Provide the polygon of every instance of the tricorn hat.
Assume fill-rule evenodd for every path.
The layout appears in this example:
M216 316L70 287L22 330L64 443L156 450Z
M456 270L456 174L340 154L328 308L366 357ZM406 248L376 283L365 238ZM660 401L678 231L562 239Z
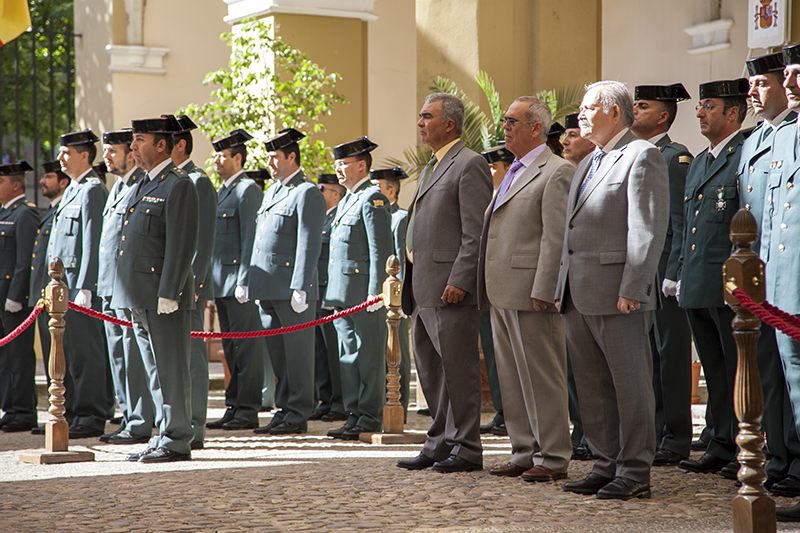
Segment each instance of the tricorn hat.
M782 71L784 67L784 54L780 52L762 56L746 61L746 65L750 76L761 75L771 72Z
M341 144L333 148L334 159L339 160L348 157L370 152L379 146L378 145L369 140L365 135L353 141Z
M113 131L103 132L103 143L111 145L124 144L130 145L133 140L133 133L131 128L122 128L122 129Z
M50 161L42 163L42 168L45 173L62 172L60 163L57 159L53 161Z
M181 129L175 117L171 115L164 115L160 118L138 119L131 120L133 134L154 134L169 135L179 133Z
M24 174L29 171L31 171L34 169L24 160L17 161L19 162L0 165L0 175L7 175L5 176Z
M322 173L318 175L317 184L339 184L336 174L328 173Z
M785 65L796 64L800 64L800 43L795 43L790 45L783 48L782 51L784 62Z
M191 131L197 128L197 125L186 115L180 114L178 115L174 115L181 129L180 133L186 133Z
M558 122L553 122L548 132L548 137L560 137L567 130Z
M749 83L747 79L743 78L732 80L721 80L704 83L699 85L699 99L702 100L710 98L720 98L740 96L747 96L749 89Z
M299 131L293 128L287 128L279 131L278 134L264 142L265 149L269 152L271 152L288 147L291 145L296 143L305 137L305 135Z
M228 136L213 142L212 143L214 150L218 152L227 149L242 145L254 138L243 129L234 129Z
M390 179L401 180L409 177L404 170L400 167L393 167L388 169L384 169L372 170L370 173L370 178L373 180Z
M93 144L100 140L89 128L85 130L80 132L72 132L60 136L60 146L73 146L85 144Z
M675 83L675 84L659 86L660 85L645 85L635 86L635 91L634 100L672 101L678 102L691 99L691 96L681 83Z
M510 162L514 160L515 155L505 148L505 144L501 142L501 144L483 152L481 154L489 164L502 161Z
M565 129L574 129L579 127L578 113L571 113L573 114L568 114L564 117L565 125Z

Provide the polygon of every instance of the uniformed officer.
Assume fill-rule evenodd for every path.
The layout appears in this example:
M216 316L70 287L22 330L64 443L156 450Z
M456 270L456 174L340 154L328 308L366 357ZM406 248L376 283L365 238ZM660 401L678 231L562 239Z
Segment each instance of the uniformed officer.
M117 278L111 304L116 309L130 309L135 336L148 374L155 411L157 433L142 452L128 455L126 460L150 463L191 460L191 442L193 438L191 407L190 357L192 310L195 304L192 265L198 238L198 195L195 187L184 171L177 168L170 158L173 145L173 134L182 130L173 116L132 121L133 139L131 146L136 164L147 172L132 192L124 218L120 243Z
M590 141L581 137L578 117L578 113L565 115L565 131L562 140L564 158L576 167L581 161L595 149L595 145Z
M342 388L339 361L338 338L332 321L315 327L315 386L319 403L313 413L309 416L309 420L321 420L327 422L347 420L342 397ZM321 173L317 180L318 187L326 201L326 216L322 234L321 251L318 262L319 287L320 293L317 308L317 319L333 314L333 309L322 307L328 283L329 246L332 223L337 211L337 205L345 195L346 189L339 184L335 174Z
M30 295L31 256L40 217L35 205L28 202L25 196L26 172L34 169L23 159L17 163L0 165L0 301L3 307L0 317L0 338L10 333L28 317L37 298ZM6 432L28 431L37 426L35 373L34 328L27 328L14 340L0 348L0 408L5 413L0 420L0 428Z
M561 138L565 131L565 127L558 122L553 122L548 132L546 144L554 154L563 157L563 146L561 142Z
M70 299L77 304L100 311L101 307L97 291L99 245L102 229L102 213L109 192L97 177L91 165L97 154L96 142L100 139L90 130L65 134L60 137L60 149L58 157L62 170L73 180L58 205L48 245L48 263L58 256L65 266L65 282L68 286ZM69 435L70 439L102 436L106 419L113 415L113 389L107 381L110 377L105 335L101 321L73 310L65 318L67 324L63 340L67 372L65 380L67 419L70 423Z
M393 249L390 206L387 198L368 180L372 159L370 152L378 146L365 136L334 148L335 167L338 180L349 191L338 205L330 243L329 283L326 293L326 304L340 310L356 305L382 292L386 261ZM350 440L358 440L360 433L380 431L382 426L382 409L385 402L386 344L388 333L385 322L386 310L379 301L364 312L352 314L334 321L339 340L340 364L344 405L349 417L343 426L328 432L328 436Z
M392 214L392 228L394 247L394 253L400 263L399 279L402 283L404 277L406 260L405 253L405 240L407 228L408 211L399 207L397 203L401 188L401 180L409 177L401 167L394 167L388 169L374 170L370 172L370 177L373 184L378 184L381 191L390 202L390 210ZM406 417L409 400L411 364L410 360L409 341L410 319L405 315L400 319L399 328L399 341L401 356L399 371L401 377L400 382L401 403Z
M684 224L683 210L686 176L692 156L686 147L671 140L668 131L676 118L678 103L692 98L681 83L666 86L642 85L635 87L634 106L634 120L631 130L639 137L656 145L666 160L669 174L670 218L665 242L658 268L658 277L663 296L661 309L656 310L650 336L651 350L653 358L653 383L656 402L655 420L657 448L653 466L672 466L689 456L692 437L691 393L692 377L691 333L685 311L679 307L675 295Z
M227 136L212 143L216 153L214 159L217 174L224 181L218 195L216 234L212 259L212 271L216 304L222 332L242 332L262 329L258 308L249 298L250 258L254 240L256 216L263 194L257 185L244 174L243 167L246 161L247 150L245 143L253 138L245 130L235 129ZM231 378L226 389L225 404L228 408L221 419L205 424L208 429L242 430L259 428L258 413L261 407L261 395L263 379L263 367L267 352L264 337L245 339L223 339L222 343Z
M131 320L129 309L112 309L111 302L116 278L123 219L130 194L144 175L144 170L136 166L130 146L134 136L128 127L121 130L105 132L103 136L103 156L107 170L119 178L110 189L103 213L103 226L98 255L98 279L97 294L101 298L103 312L124 320ZM115 444L129 444L149 442L155 416L147 376L132 330L103 320L107 342L112 380L122 418L119 428L116 432L101 436L99 440Z
M325 221L325 199L313 182L307 179L300 167L300 151L297 142L306 136L292 128L282 130L264 143L268 155L268 166L275 181L265 192L263 202L258 210L255 240L250 261L251 296L259 300L261 320L264 329L294 326L314 320L319 293L317 264L320 254L323 228ZM305 329L283 335L267 337L268 352L277 380L275 402L280 409L273 417L266 431L272 435L306 433L308 418L314 409L314 329Z
M678 466L683 469L702 473L724 471L722 475L735 477L739 464L734 460L737 450L735 441L736 419L733 409L733 393L737 356L732 330L733 311L724 303L721 266L731 253L729 234L730 223L739 206L736 175L744 137L739 131L746 113L746 96L750 88L747 79L706 82L699 87L700 103L696 108L701 132L711 145L692 161L687 174L684 198L684 234L676 290L679 305L687 310L691 329L706 378L709 396L708 408L712 413L714 432L705 454L698 460L682 460Z
M174 144L171 154L171 158L177 167L185 172L195 185L199 200L198 243L192 262L195 292L195 308L192 312L192 331L203 331L206 302L214 297L214 288L211 267L211 259L215 241L217 194L213 184L203 169L199 167L190 159L193 149L192 131L197 127L187 115L177 115L176 118L181 128L180 132L173 135ZM194 337L191 341L191 356L190 367L192 390L191 408L194 437L191 449L202 449L204 445L209 382L208 361L208 354L204 340Z

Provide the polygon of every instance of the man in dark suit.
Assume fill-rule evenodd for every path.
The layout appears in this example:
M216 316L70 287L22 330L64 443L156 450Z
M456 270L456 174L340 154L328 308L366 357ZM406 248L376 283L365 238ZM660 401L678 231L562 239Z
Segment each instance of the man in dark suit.
M477 471L483 468L480 434L481 381L477 340L480 315L477 304L477 265L483 214L491 199L492 187L488 166L483 158L465 147L460 139L464 116L464 103L455 95L436 93L428 95L420 112L418 126L422 142L432 148L434 155L421 173L410 207L406 244L407 261L403 291L403 311L412 318L412 335L417 372L433 419L421 452L412 459L398 461L397 466L408 469L422 469L430 467L439 472Z
M71 300L80 305L101 311L101 306L97 291L99 243L102 229L102 214L108 193L106 188L97 177L91 166L97 152L96 143L100 139L90 130L65 134L60 137L59 161L62 169L72 180L58 206L48 245L48 262L58 256L65 266L65 279ZM67 372L65 376L67 419L70 423L70 439L102 436L106 421L113 413L113 387L108 386L109 367L105 335L101 321L73 310L65 317L68 323L63 340Z
M191 407L190 356L191 344L191 313L195 303L192 264L198 237L198 195L195 187L186 174L175 166L170 157L173 145L173 134L182 130L173 116L152 119L132 120L133 138L131 146L136 164L147 172L131 195L127 206L120 243L117 279L111 304L115 309L130 309L135 336L148 374L156 416L157 432L143 451L128 455L126 460L153 463L190 460L193 437Z
M245 143L253 138L246 132L237 128L228 136L212 143L216 152L214 160L218 176L224 181L218 195L216 234L212 259L212 273L215 289L215 300L222 332L256 331L262 328L258 308L249 296L250 265L256 226L256 214L263 197L261 189L243 173L247 154ZM262 337L245 339L223 339L222 343L231 378L226 389L225 404L228 408L221 419L205 424L208 429L238 430L258 428L258 413L261 407L264 366L267 355L266 340Z
M700 84L700 103L696 108L701 132L709 141L711 145L693 160L688 172L684 197L684 233L677 295L680 306L687 311L692 332L705 375L709 395L708 408L712 413L713 435L706 452L699 460L682 460L678 466L685 470L704 473L724 471L723 476L735 478L740 465L735 460L736 450L737 420L733 408L733 392L737 360L737 353L732 331L733 310L724 303L721 268L731 251L729 235L730 222L740 206L736 175L744 137L739 131L746 112L746 96L749 90L748 80L742 78Z
M597 459L590 474L580 481L566 483L563 490L584 494L595 494L601 499L650 498L650 470L655 451L654 400L652 385L652 362L648 334L658 304L657 267L666 234L669 213L668 176L664 158L651 143L636 138L629 129L633 121L633 101L625 85L614 81L601 81L587 86L579 115L581 135L597 145L591 157L586 157L576 169L568 200L567 219L556 299L566 319L566 331L587 442Z
M675 295L684 221L683 216L684 191L687 171L692 157L686 147L671 140L668 133L677 113L677 103L691 98L681 83L667 86L644 85L635 87L634 122L631 129L638 137L649 141L659 148L666 161L669 173L670 216L666 239L659 263L659 285L663 293L662 308L655 311L653 327L650 332L651 350L653 357L653 384L656 404L655 419L657 449L653 466L672 466L689 456L692 437L691 393L691 334L685 310L679 308Z
M2 306L0 313L0 338L10 333L28 317L37 298L30 295L31 256L40 217L34 204L29 204L25 196L26 172L34 169L23 159L17 163L0 165L0 302ZM0 348L0 408L5 414L0 420L0 428L6 432L28 431L37 426L35 373L34 328L29 327L14 340Z
M492 475L514 477L520 476L526 481L551 481L565 477L572 452L569 429L564 322L553 305L564 233L567 197L574 170L568 162L552 153L545 141L552 122L551 112L546 103L534 97L519 97L511 104L504 117L505 146L516 156L493 200L486 211L479 257L478 288L479 307L490 308L499 379L505 402L504 416L513 451L510 461L489 471Z
M300 167L300 150L297 142L306 136L290 127L264 142L268 157L268 166L275 181L265 192L263 201L257 212L255 240L250 260L250 295L259 301L261 322L264 329L296 326L314 320L319 294L317 268L325 219L325 199L314 183L307 179ZM295 332L266 338L268 352L277 381L275 401L280 408L267 427L270 435L306 433L308 418L314 408L314 329L305 329Z

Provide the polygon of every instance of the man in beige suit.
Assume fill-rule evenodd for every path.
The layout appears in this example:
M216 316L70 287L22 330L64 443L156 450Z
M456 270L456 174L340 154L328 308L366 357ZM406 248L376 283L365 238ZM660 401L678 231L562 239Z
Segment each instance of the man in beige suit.
M569 188L573 175L573 166L547 149L546 141L552 120L550 109L544 101L531 97L520 97L513 102L504 117L505 145L515 156L493 201L486 210L479 259L478 295L480 308L491 307L491 317L498 372L504 403L505 420L514 454L507 464L490 469L492 475L515 477L520 476L527 481L551 481L565 477L572 450L569 429L564 319L557 313L553 303L558 276Z

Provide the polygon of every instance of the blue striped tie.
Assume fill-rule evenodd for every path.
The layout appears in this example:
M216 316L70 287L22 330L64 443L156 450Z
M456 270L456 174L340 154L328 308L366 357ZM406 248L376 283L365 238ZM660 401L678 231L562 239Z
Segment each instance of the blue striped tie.
M579 200L587 186L594 176L599 168L603 157L607 154L599 149L594 152L590 169L587 175L582 184L581 188L577 197L576 201Z

